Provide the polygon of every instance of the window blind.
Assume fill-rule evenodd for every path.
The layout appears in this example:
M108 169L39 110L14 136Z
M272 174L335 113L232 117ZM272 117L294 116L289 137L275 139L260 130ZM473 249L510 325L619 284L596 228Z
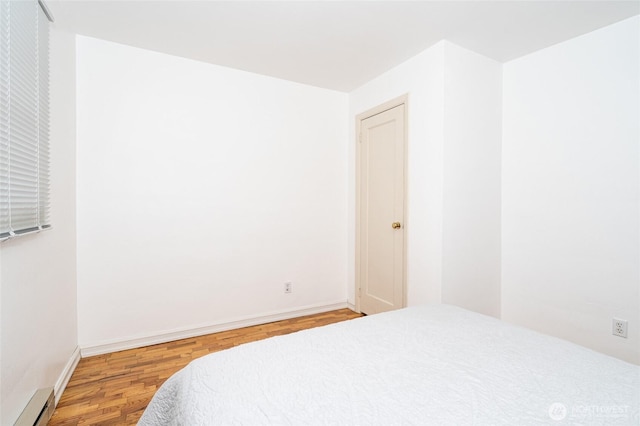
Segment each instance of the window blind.
M50 228L49 215L49 29L48 20L37 0L1 0L0 5L0 240Z

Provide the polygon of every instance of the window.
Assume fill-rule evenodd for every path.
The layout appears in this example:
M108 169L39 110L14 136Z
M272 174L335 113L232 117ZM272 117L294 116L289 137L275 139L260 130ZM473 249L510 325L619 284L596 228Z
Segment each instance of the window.
M16 236L49 228L49 46L48 10L36 0L0 0L0 241Z

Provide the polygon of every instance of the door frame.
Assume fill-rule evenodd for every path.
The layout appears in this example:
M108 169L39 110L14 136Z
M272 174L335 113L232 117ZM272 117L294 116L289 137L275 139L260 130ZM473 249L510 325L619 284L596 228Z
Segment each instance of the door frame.
M403 293L403 307L407 307L407 231L408 227L407 218L407 201L408 197L407 188L407 181L408 153L407 149L408 135L408 94L404 94L366 111L356 115L355 131L356 157L355 174L356 194L355 199L356 203L355 210L355 312L361 313L361 248L360 221L362 211L361 202L361 191L362 187L361 176L361 163L362 159L361 138L361 133L362 121L381 113L399 106L404 105L404 131L403 150L404 154L403 165L403 190L404 194L403 201L403 205L402 232L404 233L403 240L403 277L402 281Z

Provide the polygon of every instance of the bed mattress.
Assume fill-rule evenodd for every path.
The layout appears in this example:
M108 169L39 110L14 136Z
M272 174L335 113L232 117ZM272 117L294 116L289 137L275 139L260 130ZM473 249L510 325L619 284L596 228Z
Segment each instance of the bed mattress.
M142 426L173 425L400 425L488 425L573 424L640 425L640 367L590 350L580 346L456 307L444 305L426 305L375 315L246 344L197 359L167 380L158 391L139 422Z

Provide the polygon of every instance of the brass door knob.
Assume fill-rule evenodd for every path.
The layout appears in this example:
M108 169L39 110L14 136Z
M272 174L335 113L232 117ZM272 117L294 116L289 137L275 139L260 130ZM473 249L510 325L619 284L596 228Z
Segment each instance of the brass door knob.
M393 229L397 229L401 228L401 223L399 222L393 222L391 226L392 226Z

